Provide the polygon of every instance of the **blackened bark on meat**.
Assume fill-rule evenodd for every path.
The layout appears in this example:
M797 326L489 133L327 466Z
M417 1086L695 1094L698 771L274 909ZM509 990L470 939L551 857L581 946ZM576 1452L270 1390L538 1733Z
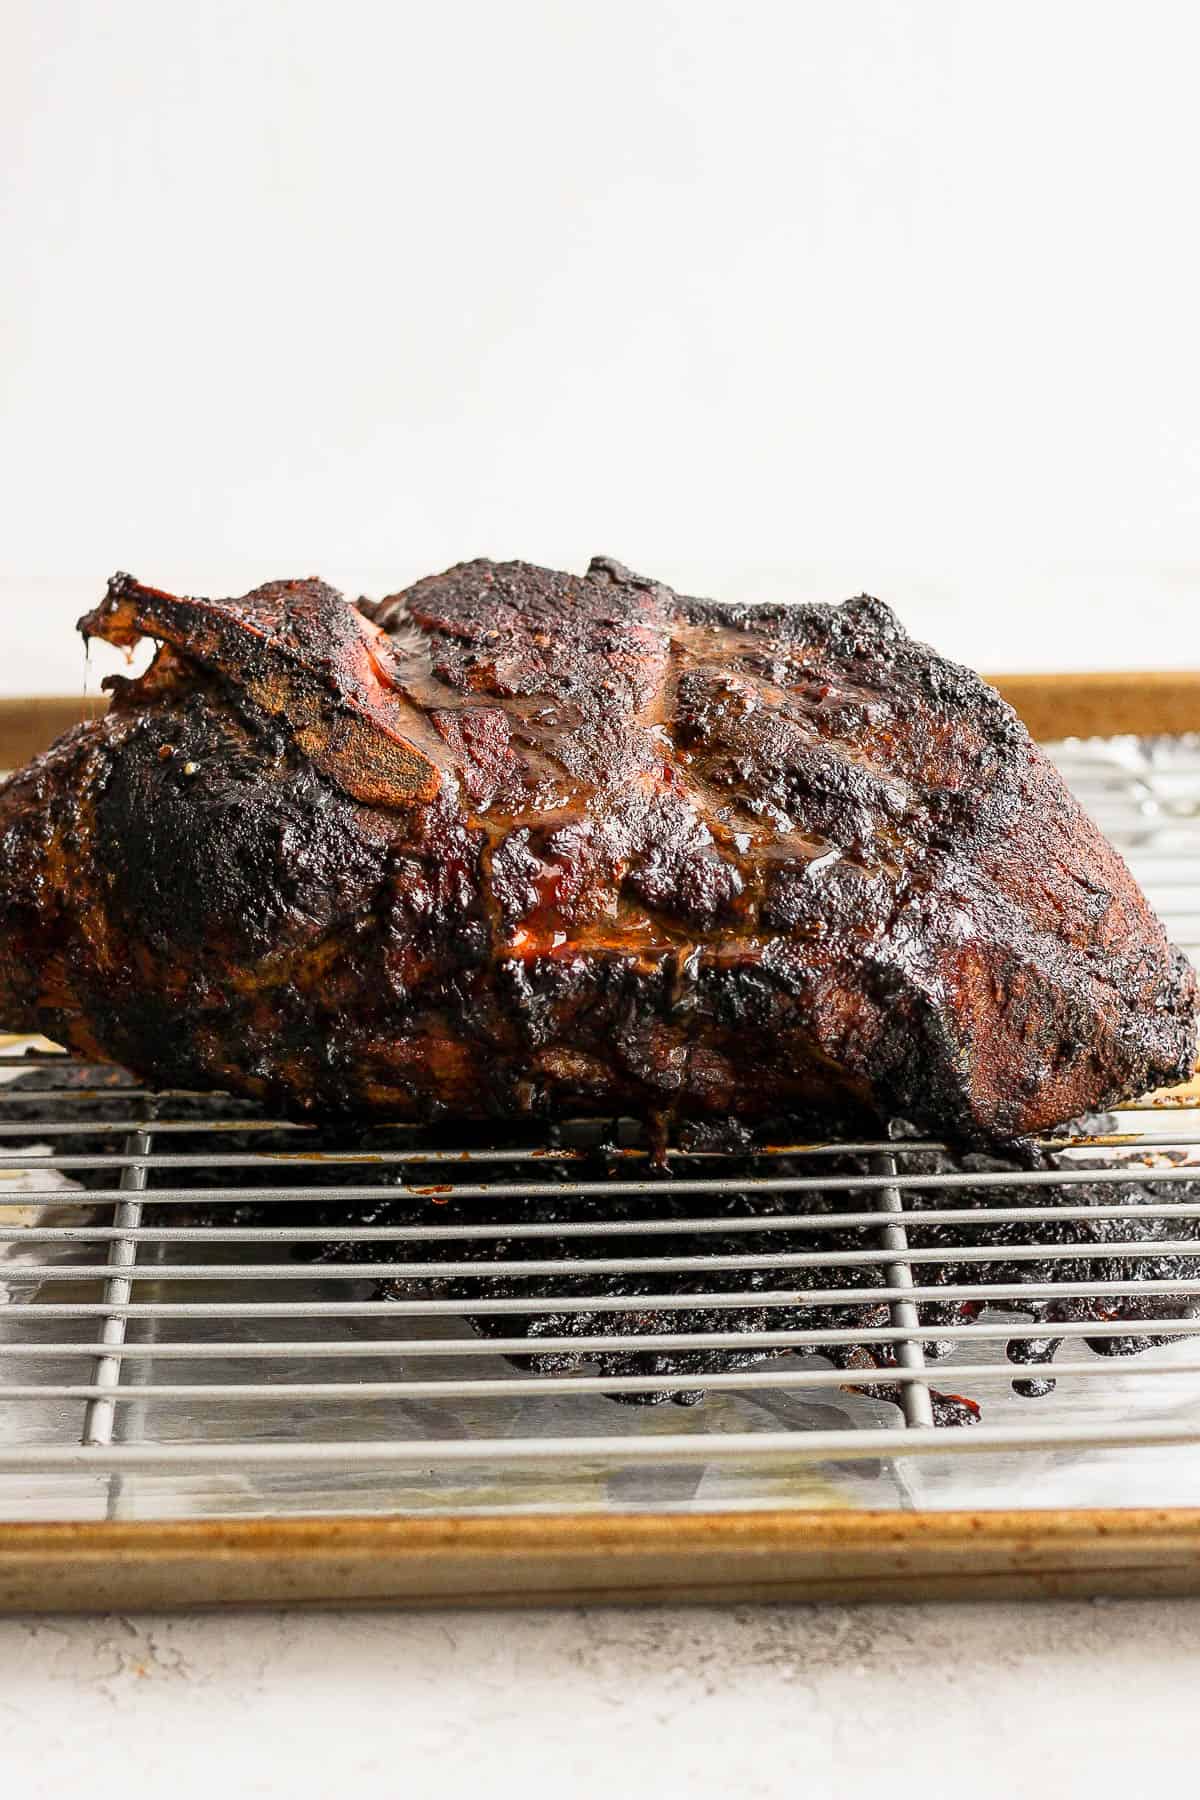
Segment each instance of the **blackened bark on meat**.
M459 1198L451 1184L429 1184L424 1162L378 1167L379 1193L365 1202L338 1191L362 1182L362 1165L322 1153L347 1149L345 1138L327 1127L307 1137L302 1201L256 1204L255 1190L278 1189L279 1162L249 1164L236 1173L243 1200L212 1205L204 1189L223 1186L228 1170L202 1165L187 1172L197 1198L185 1207L147 1205L146 1224L323 1229L323 1238L290 1246L296 1260L362 1264L394 1262L398 1240L344 1239L347 1227L404 1228L403 1260L418 1266L403 1280L388 1275L376 1287L380 1299L455 1301L464 1320L483 1338L526 1338L529 1350L508 1356L514 1366L534 1374L685 1378L683 1390L612 1393L633 1406L702 1401L709 1377L757 1367L790 1353L758 1346L638 1350L638 1336L804 1330L812 1350L876 1400L899 1404L899 1384L858 1378L897 1367L892 1344L819 1342L820 1334L892 1325L885 1261L779 1267L779 1257L798 1251L819 1258L870 1248L877 1233L837 1223L848 1202L843 1190L766 1191L748 1133L698 1122L685 1133L693 1148L722 1149L721 1174L732 1186L700 1198L663 1179L649 1193L623 1201L588 1193L592 1182L629 1175L625 1150L597 1145L583 1161L560 1158L559 1127L530 1158L488 1164L487 1151L528 1149L528 1129L456 1126L445 1134L455 1149L477 1137L470 1179L533 1185L538 1192L521 1200ZM920 1266L921 1284L947 1290L948 1298L922 1303L922 1322L931 1329L971 1327L985 1313L1039 1328L1042 1335L1008 1342L1014 1392L1033 1398L1054 1389L1053 1373L1036 1373L1054 1361L1064 1324L1127 1325L1119 1335L1073 1338L1073 1351L1127 1357L1170 1341L1159 1328L1196 1310L1185 1285L1200 1278L1200 1221L1162 1213L1163 1204L1196 1203L1200 1182L1147 1182L1141 1154L1116 1152L1113 1167L1129 1169L1130 1181L1031 1187L1020 1180L1028 1169L1081 1171L1077 1159L1024 1144L1016 1158L908 1147L902 1153L907 1175L1011 1174L1012 1186L931 1188L921 1195L924 1221L907 1223L913 1247L938 1254ZM21 1076L8 1091L7 1117L25 1123L57 1113L53 1095L74 1089L70 1117L95 1129L72 1138L72 1150L99 1160L71 1177L86 1190L109 1188L112 1176L99 1159L111 1145L111 1125L129 1116L128 1075L52 1065ZM295 1137L254 1128L255 1110L222 1099L222 1150L295 1155ZM785 1177L872 1177L864 1157L832 1150L818 1158L772 1157L771 1174ZM201 1158L212 1149L210 1101L177 1096L170 1101L172 1118L198 1126L173 1136L171 1150ZM454 1242L453 1260L480 1264L480 1274L421 1274L420 1266L446 1257L445 1239L413 1235L433 1206L437 1225L497 1232ZM643 1258L651 1251L662 1260L706 1258L703 1269L606 1273L593 1262ZM974 1424L982 1408L972 1397L931 1390L938 1424ZM395 1134L354 1127L357 1152L395 1151ZM764 1259L760 1267L713 1268L713 1260L752 1249ZM548 1338L609 1341L611 1348L538 1349ZM952 1359L956 1341L937 1337L924 1346L929 1362ZM526 1274L530 1259L575 1264L570 1273ZM1110 1136L1117 1121L1100 1117L1077 1122L1080 1131ZM949 1291L966 1280L995 1297L956 1300ZM621 1228L621 1219L664 1226L651 1239ZM937 1212L977 1209L971 1223L938 1222ZM533 1239L506 1233L506 1226L534 1224L551 1232ZM990 1218L996 1205L1029 1209L1029 1219ZM677 1175L711 1174L712 1163L671 1164ZM805 1229L768 1223L794 1213L802 1197ZM970 1253L1007 1247L1013 1257L975 1263ZM695 1229L696 1215L728 1220L728 1230ZM501 1315L479 1309L497 1300L521 1306ZM1096 1211L1080 1219L1060 1217L1063 1205ZM840 1305L821 1297L830 1287L844 1290ZM1075 1254L1026 1255L1036 1248Z
M638 1336L803 1330L814 1335L806 1349L845 1372L847 1388L858 1374L897 1367L892 1344L819 1342L821 1333L892 1326L885 1259L854 1264L822 1262L782 1268L771 1260L800 1250L819 1259L871 1248L875 1233L837 1224L847 1196L839 1189L804 1191L805 1229L770 1228L769 1217L797 1211L797 1194L735 1185L762 1175L762 1161L724 1157L720 1173L734 1185L718 1195L677 1194L670 1180L633 1203L629 1217L667 1227L652 1238L654 1257L709 1259L705 1268L615 1274L589 1267L589 1258L640 1260L649 1253L645 1235L622 1234L612 1201L578 1192L579 1164L504 1165L506 1181L561 1179L564 1189L514 1204L440 1197L437 1224L474 1227L537 1223L552 1235L456 1241L454 1259L488 1265L481 1275L387 1278L379 1290L389 1298L454 1300L481 1338L527 1338L529 1352L509 1359L534 1374L695 1378L684 1391L616 1392L614 1397L633 1405L694 1404L703 1398L706 1377L753 1368L789 1354L785 1349L689 1347L637 1350ZM923 1302L921 1323L930 1330L970 1327L984 1312L1044 1328L1044 1337L1015 1337L1006 1345L1017 1393L1035 1398L1053 1390L1053 1375L1024 1374L1050 1365L1061 1345L1061 1325L1128 1324L1128 1332L1072 1340L1075 1349L1115 1356L1138 1354L1166 1341L1154 1327L1187 1316L1191 1305L1182 1289L1200 1275L1200 1254L1180 1253L1178 1243L1200 1244L1200 1223L1161 1213L1162 1204L1196 1200L1200 1183L1154 1184L1135 1152L1114 1158L1133 1177L1128 1182L1027 1185L1020 1179L1025 1170L1081 1172L1077 1159L1039 1149L1014 1159L909 1148L903 1170L912 1175L1010 1174L1012 1186L931 1188L920 1196L924 1223L908 1223L911 1243L936 1259L920 1265L921 1286L952 1289L967 1281L998 1297ZM346 1206L335 1197L303 1218L327 1223L333 1241L322 1257L359 1263L393 1259L394 1244L335 1240ZM833 1152L819 1161L773 1158L775 1176L872 1176L868 1158ZM373 1202L354 1221L384 1227L413 1221L412 1189ZM938 1424L974 1424L982 1410L974 1398L932 1391ZM441 1240L405 1243L405 1257L419 1264L445 1255ZM612 1348L538 1350L545 1339L612 1340ZM935 1338L924 1345L928 1362L952 1359L958 1341ZM576 1263L570 1274L524 1274L529 1260ZM712 1260L754 1251L760 1267L713 1268ZM862 1387L878 1400L900 1403L898 1384L873 1382ZM496 1314L474 1307L497 1300L527 1303L528 1312ZM977 1221L941 1224L932 1214L976 1207ZM729 1232L694 1229L696 1213L729 1220ZM1034 1215L1019 1221L990 1219L997 1203ZM1005 1289L1066 1289L1061 1296L1012 1297ZM601 1154L591 1175L629 1173L619 1158L605 1170ZM1014 1253L975 1265L969 1255L981 1249ZM1097 1209L1095 1218L1062 1218L1064 1206ZM582 1223L604 1231L593 1243L571 1234ZM1180 1283L1179 1292L1137 1291L1140 1284ZM732 1305L719 1295L764 1296ZM831 1287L844 1291L841 1304L822 1297ZM601 1303L564 1312L562 1301ZM752 1234L739 1229L750 1216L760 1223ZM1114 1206L1131 1208L1131 1217L1111 1217Z
M0 789L0 1019L165 1084L227 1088L296 1114L424 1119L630 1113L650 1120L792 1115L831 1130L900 1115L963 1140L1007 1140L1189 1074L1195 1049L1195 983L1127 871L1003 701L977 677L909 639L885 606L865 596L838 606L714 606L597 560L582 578L517 564L466 563L374 606L352 605L318 581L278 582L236 601L181 600L120 576L82 630L127 645L149 635L161 646L147 675L117 682L109 716L78 729Z

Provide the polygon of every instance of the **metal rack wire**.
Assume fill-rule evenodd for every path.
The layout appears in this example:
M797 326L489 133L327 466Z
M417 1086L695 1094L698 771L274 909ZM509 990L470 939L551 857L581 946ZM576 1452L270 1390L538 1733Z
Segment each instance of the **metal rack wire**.
M382 1144L312 1147L300 1125L256 1118L228 1099L84 1085L69 1058L0 1056L5 1078L44 1066L75 1083L32 1100L25 1084L0 1086L0 1337L0 1477L88 1475L118 1481L145 1473L407 1470L427 1476L468 1465L503 1475L522 1468L817 1465L878 1459L972 1458L989 1451L1200 1446L1200 1407L1126 1406L1048 1423L1031 1400L998 1422L953 1429L935 1423L934 1382L965 1352L972 1391L1007 1396L1022 1375L1005 1346L1053 1338L1062 1343L1052 1374L1071 1393L1111 1389L1117 1359L1087 1347L1132 1336L1122 1300L1161 1299L1147 1334L1167 1353L1137 1361L1141 1395L1165 1394L1200 1373L1200 1278L1168 1271L1140 1279L1144 1264L1200 1257L1200 1100L1187 1093L1126 1109L1119 1133L1054 1139L1056 1169L929 1171L929 1142L911 1140L775 1145L728 1173L724 1151L671 1150L673 1217L656 1217L651 1202L665 1190L635 1138L597 1155L596 1132L565 1143L445 1147L400 1126ZM1062 769L1132 865L1178 941L1200 958L1200 745L1120 741L1059 747ZM646 1412L611 1407L612 1428L573 1428L561 1408L587 1399L692 1396L701 1387L709 1397L667 1432ZM579 1358L728 1351L730 1367L589 1372ZM838 1401L851 1381L863 1404L828 1421L828 1405L778 1430L770 1411L712 1415L722 1402ZM745 1325L745 1313L794 1312L798 1305L846 1311L846 1325ZM646 1329L638 1314L693 1316L698 1309L727 1314L737 1329ZM1091 1240L1083 1228L1122 1220L1156 1221L1167 1234L1148 1241ZM1040 1300L1088 1302L1088 1317L1022 1320L1020 1308ZM1054 1278L1055 1264L1120 1263L1119 1279ZM565 1196L588 1202L576 1219L530 1217L532 1203ZM929 1307L953 1300L979 1309L968 1323L930 1322ZM574 1315L617 1316L617 1328L585 1336L563 1329ZM853 1373L814 1361L848 1345L865 1353ZM488 1294L514 1272L542 1284L537 1294ZM1031 1280L988 1280L994 1264L1038 1266ZM530 1352L573 1359L566 1372L531 1372ZM969 1242L929 1244L930 1226L962 1228ZM1038 1228L1025 1243L988 1240L1004 1225ZM344 1260L313 1265L311 1254L336 1236ZM664 1254L656 1239L695 1239L694 1254ZM335 1228L324 1214L332 1194L354 1212ZM369 1211L381 1199L412 1204L379 1223ZM476 1290L468 1303L438 1286L469 1278ZM554 1321L559 1335L528 1335L532 1314ZM580 1293L580 1274L607 1281ZM716 1210L736 1191L741 1211Z

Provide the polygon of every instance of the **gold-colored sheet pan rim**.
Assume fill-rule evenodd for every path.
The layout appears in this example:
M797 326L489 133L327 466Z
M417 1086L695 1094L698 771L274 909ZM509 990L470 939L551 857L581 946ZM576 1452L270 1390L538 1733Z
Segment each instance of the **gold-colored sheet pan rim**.
M0 1529L0 1612L122 1610L291 1604L445 1606L968 1599L1200 1594L1200 1508L925 1513L788 1511L694 1514L633 1514L602 1518L561 1515L421 1518L325 1517L223 1521L8 1524Z
M279 1605L483 1605L818 1600L908 1600L1200 1594L1200 1508L1130 1508L958 1512L748 1511L719 1513L410 1518L329 1516L169 1522L11 1523L0 1525L0 1612ZM1200 732L1200 672L1111 673L991 676L1037 738ZM0 701L0 767L17 765L105 703L62 698Z

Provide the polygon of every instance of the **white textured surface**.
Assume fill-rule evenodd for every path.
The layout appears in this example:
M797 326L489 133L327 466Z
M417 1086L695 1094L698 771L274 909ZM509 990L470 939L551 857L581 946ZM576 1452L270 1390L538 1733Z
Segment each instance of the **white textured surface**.
M601 1610L519 1614L263 1613L229 1617L0 1621L0 1746L6 1790L27 1800L135 1800L259 1796L467 1800L616 1800L645 1793L659 1800L948 1800L1054 1796L1056 1800L1127 1800L1192 1790L1200 1604L1120 1602L1022 1606Z

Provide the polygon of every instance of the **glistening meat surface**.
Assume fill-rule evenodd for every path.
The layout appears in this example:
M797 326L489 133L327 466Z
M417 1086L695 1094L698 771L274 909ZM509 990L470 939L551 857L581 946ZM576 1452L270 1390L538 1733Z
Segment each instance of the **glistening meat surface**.
M0 789L0 1023L118 1062L159 1084L226 1088L301 1115L480 1118L626 1112L649 1119L796 1116L832 1129L900 1115L934 1131L980 1142L1013 1138L1187 1075L1195 1052L1195 981L1123 865L1001 698L972 674L909 639L886 607L866 596L839 606L725 607L690 599L599 559L582 578L518 564L464 563L375 606L353 605L317 581L275 583L237 601L182 600L119 576L82 629L124 645L152 636L161 646L147 675L117 684L109 716L78 729Z

